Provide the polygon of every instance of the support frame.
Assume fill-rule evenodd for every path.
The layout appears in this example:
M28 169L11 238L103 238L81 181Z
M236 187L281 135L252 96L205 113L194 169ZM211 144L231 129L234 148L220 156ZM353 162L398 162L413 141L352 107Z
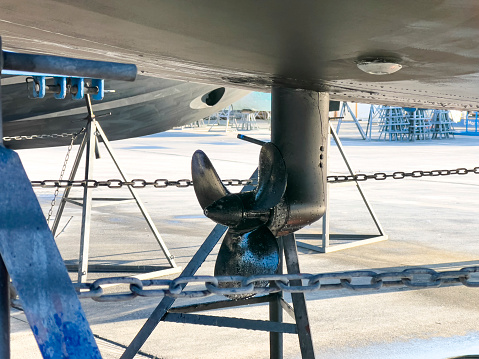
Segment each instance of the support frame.
M181 307L172 308L176 298L164 297L122 355L120 359L132 359L138 352L160 322L170 322L253 330L266 331L270 332L270 359L283 359L283 333L294 334L298 335L302 359L314 359L315 356L308 316L305 297L303 293L292 293L293 308L283 299L282 292L278 293L259 297L237 300L217 301ZM218 316L190 314L190 313L223 308L237 307L264 302L269 302L270 319L268 321ZM226 231L227 227L218 224L213 230L184 270L181 276L193 276ZM287 270L289 274L300 273L298 254L294 234L277 238L284 255ZM296 324L283 323L283 309L295 320ZM291 285L301 285L296 281L291 281Z
M322 219L322 232L320 236L316 234L306 234L296 233L298 247L322 253L328 253L387 240L388 238L364 192L359 182L353 181L358 190L371 218L372 218L379 235L356 235L352 234L346 235L342 234L334 235L330 234L330 217L329 194L331 184L327 183L326 198L326 211ZM330 135L326 145L330 147L331 141L331 137L335 142L339 150L343 160L347 167L350 175L355 175L347 156L341 141L333 126L329 122ZM315 240L321 237L321 246L313 245L300 240ZM330 240L340 241L348 241L346 243L331 245ZM329 147L327 152L329 154Z
M93 165L98 148L98 137L100 137L109 155L113 161L123 181L127 180L115 155L112 147L100 124L96 119L93 110L89 93L85 95L88 112L87 122L87 127L72 168L69 178L72 182L76 175L83 155L85 154L86 161L84 179L88 181L92 180ZM79 260L77 266L73 265L67 265L68 270L78 270L78 282L82 283L86 282L89 268L89 251L91 214L92 204L94 200L101 200L101 198L93 198L92 193L93 188L85 186L80 203L69 197L71 187L66 188L59 205L52 228L53 235L55 235L67 201L82 206L82 219ZM165 256L171 268L157 267L152 271L132 276L141 279L149 279L161 276L175 274L181 271L167 247L146 208L133 187L128 185L128 189L132 197L131 200L135 201L138 207ZM121 266L106 265L95 267L95 271L106 272L110 271L115 272L121 271L128 272L143 272L145 266ZM126 202L124 198L114 198L107 201L119 201Z
M343 121L346 122L344 119L346 111L350 114L353 120L352 122L355 124L363 140L366 140L366 134L363 129L356 116L346 101L344 101L342 106L341 107L340 114L338 118L338 121L336 131L338 133L340 132L340 128Z

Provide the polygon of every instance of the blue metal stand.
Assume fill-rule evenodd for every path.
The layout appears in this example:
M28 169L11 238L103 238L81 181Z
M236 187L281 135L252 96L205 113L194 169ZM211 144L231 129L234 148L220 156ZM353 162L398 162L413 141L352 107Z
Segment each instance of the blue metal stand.
M37 199L17 154L0 144L0 332L0 359L9 359L9 306L8 287L9 283L7 270L18 293L30 326L44 358L102 358L77 295ZM33 72L93 78L109 78L119 80L134 80L136 73L136 66L50 56L8 53L2 51L0 38L0 72L4 69L26 72ZM1 137L1 113L0 108L0 139Z
M101 358L93 336L62 259L30 183L17 154L0 146L0 216L2 223L0 230L0 252L20 298L26 315L41 352L45 358Z

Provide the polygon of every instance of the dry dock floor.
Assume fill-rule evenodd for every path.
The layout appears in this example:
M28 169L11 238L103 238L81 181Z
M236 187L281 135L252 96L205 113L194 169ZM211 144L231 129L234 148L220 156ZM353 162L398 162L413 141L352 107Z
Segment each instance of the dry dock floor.
M372 292L320 291L306 295L317 358L446 358L457 355L479 354L479 289L454 286L419 290L389 289ZM363 188L389 238L385 241L327 254L299 249L301 271L312 273L355 270L391 271L420 266L441 271L479 265L479 175L470 175L362 182ZM146 137L113 142L117 157L128 177L149 179L166 178L172 180L190 178L190 157L197 148L207 153L223 179L247 179L257 165L260 147L237 139L237 132L207 131L207 127L171 131ZM353 168L358 173L467 168L479 166L479 137L457 136L453 139L408 142L362 141L357 132L343 125L340 135ZM269 358L268 333L263 332L161 322L143 347L139 358ZM112 204L93 209L90 254L91 263L166 265L166 260L134 204ZM150 187L138 191L178 265L185 266L214 226L213 222L204 217L191 187L158 189ZM120 345L128 345L160 300L153 298L137 298L129 302L99 303L86 298L82 304L98 342L104 358L119 358L123 350ZM375 232L375 228L354 186L330 185L331 233L367 234ZM18 151L31 180L58 179L67 147ZM65 261L78 259L81 216L80 208L67 204L61 226L62 230L56 240ZM41 358L22 312L12 309L12 358ZM262 319L268 319L267 304L245 307L212 311L212 315ZM101 180L120 178L105 150L101 148L102 158L96 161L94 178ZM284 358L300 358L297 335L284 334ZM347 170L335 145L330 150L330 174L346 174ZM36 188L36 192L45 214L49 210L53 189ZM197 273L212 276L218 245ZM95 189L95 196L128 196L127 189ZM263 140L269 139L268 126L263 124L261 129L241 133ZM321 227L319 223L305 229L305 233L320 233ZM178 300L177 304L192 303L196 300ZM106 275L92 273L89 280Z

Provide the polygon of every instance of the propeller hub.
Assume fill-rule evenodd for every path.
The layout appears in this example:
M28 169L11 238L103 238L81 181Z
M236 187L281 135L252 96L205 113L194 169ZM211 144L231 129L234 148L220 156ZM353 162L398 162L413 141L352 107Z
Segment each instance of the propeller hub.
M271 209L256 210L254 209L255 203L255 192L246 192L244 193L227 195L219 199L209 206L205 208L204 212L205 216L216 222L232 228L238 232L254 229L268 222L271 216Z
M243 221L244 213L243 204L239 196L232 194L234 195L228 195L219 199L209 206L204 209L205 216L209 218L218 223L231 227L235 227L239 225Z

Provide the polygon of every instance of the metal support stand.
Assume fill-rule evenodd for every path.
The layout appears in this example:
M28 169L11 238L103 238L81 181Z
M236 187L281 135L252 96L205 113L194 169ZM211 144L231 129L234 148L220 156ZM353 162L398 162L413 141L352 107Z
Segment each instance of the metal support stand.
M78 282L82 283L86 282L89 268L89 254L91 211L93 200L107 200L92 197L92 187L86 186L85 185L81 202L76 201L79 199L69 197L71 187L66 189L58 208L52 228L52 232L55 236L66 202L82 206L82 220L80 250L78 266L74 265L66 265L69 270L78 270ZM74 180L84 151L86 146L85 178L86 184L93 179L93 166L98 144L98 138L100 136L108 152L119 172L123 181L127 180L118 163L113 153L113 150L108 140L99 123L96 121L91 104L90 95L85 95L88 112L88 121L86 131L81 144L68 180ZM176 264L161 236L148 213L145 207L132 186L128 185L132 198L136 203L155 238L163 252L171 268L157 267L148 267L154 271L137 275L133 277L141 279L148 279L178 273L182 270ZM144 272L144 266L116 266L108 265L106 266L96 266L95 271L103 271ZM123 201L126 199L108 199Z
M54 353L61 357L80 358L101 358L98 348L66 269L44 215L17 154L0 146L0 254L21 300L23 308L42 355L46 358ZM6 319L5 297L3 293L1 306L2 338L6 336ZM1 273L2 283L5 283L6 273Z
M259 128L256 122L256 117L258 113L257 111L245 110L241 111L242 115L241 122L242 122L241 126L241 130L245 130L247 131L257 129Z
M366 131L367 141L371 141L372 131L373 122L376 112L376 107L373 105L371 105L368 117L368 122Z
M292 296L294 309L282 298L282 293L275 294L239 300L226 300L173 308L172 307L176 299L171 297L164 297L120 358L121 359L132 359L149 337L158 324L162 321L206 325L264 331L270 331L270 359L283 359L283 333L298 334L303 359L314 359L314 354L305 302L303 293ZM190 313L216 309L234 307L269 302L270 321L191 314ZM202 264L226 231L227 227L218 224L213 230L185 268L180 277L185 276L193 276ZM278 238L282 254L283 242L287 269L290 274L299 273L298 256L293 235ZM296 324L282 323L283 309L295 320ZM252 186L245 186L241 192L252 190ZM256 177L256 171L252 177Z
M291 293L293 303L295 320L297 329L302 356L303 359L308 358L314 358L314 351L306 304L304 293ZM289 274L295 274L300 273L299 261L294 233L283 237L284 249L287 269ZM291 286L301 285L301 280L291 280Z
M212 116L209 117L208 122L208 126L210 126L208 132L212 131L214 126L221 126L221 119L225 119L226 123L224 132L228 132L230 129L230 119L232 119L231 128L231 129L236 130L238 129L238 124L235 116L233 112L233 108L234 107L230 106L226 109L222 109L224 110L220 111L214 115L216 118L212 125L210 125L210 119Z
M339 133L341 124L344 120L344 116L346 115L346 111L348 111L352 118L361 135L363 140L366 140L366 135L362 127L359 123L359 122L354 113L349 106L347 102L343 102L338 119L337 127L336 132Z
M329 225L330 218L329 203L330 184L328 183L325 195L326 199L326 211L322 219L322 233L320 237L316 234L304 234L296 233L297 240L314 240L321 238L322 246L313 245L305 242L297 241L297 246L322 253L332 252L377 242L387 240L388 238L383 229L364 192L363 191L359 182L354 182L369 213L380 235L360 235L340 234L334 235L330 234ZM336 132L330 122L329 126L330 130L330 137L332 136L351 175L355 174L350 165L345 153L344 148ZM330 245L330 239L341 242L341 244ZM326 145L330 147L331 139L329 138ZM327 153L330 152L328 147Z
M283 308L282 304L284 301L282 292L278 292L275 296L269 303L269 317L270 321L275 322L281 323L283 320ZM283 358L283 333L279 332L270 332L270 359L279 359ZM284 254L283 238L279 236L278 241L280 260L278 274L283 274L283 252Z

